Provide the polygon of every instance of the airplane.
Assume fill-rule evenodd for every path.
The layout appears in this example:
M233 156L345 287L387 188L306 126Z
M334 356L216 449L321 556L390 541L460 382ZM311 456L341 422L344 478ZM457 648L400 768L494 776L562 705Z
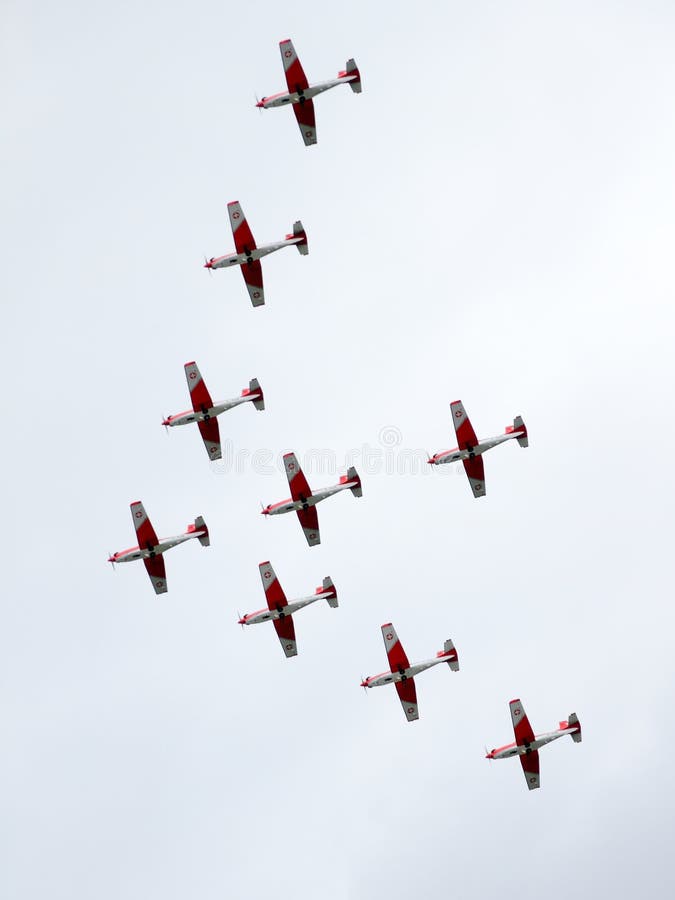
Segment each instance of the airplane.
M320 535L316 505L323 500L343 490L350 489L355 497L362 497L361 480L354 467L349 467L347 475L340 477L339 484L313 493L308 484L294 453L288 453L283 456L285 469L292 495L289 499L269 505L261 510L262 515L276 515L295 511L297 515L309 546L314 546L320 543Z
M576 714L572 712L567 721L560 721L558 730L535 736L520 699L513 699L509 704L516 741L512 743L486 753L486 758L491 760L507 758L515 755L519 756L529 791L540 787L540 769L538 749L543 746L559 738L569 734L576 743L581 742L582 738L581 726Z
M504 434L482 441L478 440L461 401L455 401L450 404L453 422L459 446L450 450L439 452L427 460L428 464L437 465L462 460L475 499L486 495L482 454L493 447L510 439L516 439L520 447L528 447L528 433L522 418L518 415L513 422L513 426L506 426Z
M204 268L211 270L236 265L240 266L253 306L257 307L265 304L261 260L260 259L284 247L295 245L302 256L309 253L307 236L301 221L296 221L293 226L293 233L285 236L284 240L258 247L238 201L228 202L228 211L236 248L236 252L220 257L214 257L205 261Z
M315 116L312 98L334 87L344 83L349 84L354 93L361 93L362 89L360 72L353 59L348 60L344 71L340 71L336 78L310 85L290 39L284 40L279 44L287 85L288 91L262 98L255 106L261 109L279 107L291 104L306 147L317 143Z
M447 663L452 671L459 671L458 654L451 639L445 641L443 650L437 652L436 657L411 665L392 624L388 623L382 625L382 633L391 671L364 678L361 683L361 687L368 688L394 683L406 717L409 722L419 719L418 708L414 676L431 667L441 663Z
M142 559L157 595L167 592L165 565L162 554L171 548L193 538L197 538L202 546L208 547L210 544L209 531L202 517L197 517L192 524L188 525L184 534L159 540L141 501L137 501L129 504L139 545L112 554L107 561L113 564Z
M270 562L266 561L258 564L268 608L244 615L237 622L243 626L272 620L286 657L297 656L297 648L294 625L292 615L300 609L320 599L325 599L332 608L338 608L337 594L330 577L325 577L321 586L316 588L315 594L288 602Z
M211 460L216 460L222 457L218 422L216 417L226 411L249 401L259 410L264 410L264 396L257 379L250 379L248 388L241 391L240 397L214 404L196 363L192 361L185 364L184 368L193 409L165 418L162 423L166 428L197 422L208 455Z

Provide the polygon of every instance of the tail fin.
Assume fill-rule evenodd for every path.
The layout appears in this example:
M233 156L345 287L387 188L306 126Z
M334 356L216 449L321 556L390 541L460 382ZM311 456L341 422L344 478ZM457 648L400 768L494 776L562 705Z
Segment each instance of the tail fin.
M522 431L523 435L517 438L518 443L520 447L527 447L529 446L527 429L521 416L514 417L513 428L514 431Z
M296 244L298 251L301 255L309 255L307 236L301 221L299 220L293 224L293 237L302 237L302 240Z
M577 743L582 741L582 737L581 726L576 713L571 713L568 719L567 727L571 728L576 727L575 731L571 733L572 740Z
M354 466L348 468L347 475L340 478L340 483L345 484L349 482L355 482L355 484L349 488L355 497L362 497L362 489L361 480Z
M360 72L353 58L347 61L344 71L338 73L338 77L353 76L357 76L348 83L354 93L362 93L362 86Z
M447 639L444 643L444 650L437 653L437 657L444 656L447 654L452 653L453 657L447 660L447 663L450 667L452 671L459 671L459 664L457 652L451 639Z
M257 399L251 400L255 408L260 411L265 409L264 396L262 389L260 387L258 380L254 378L249 381L249 386L248 390L242 391L242 396L246 396L250 394L260 394Z
M316 589L316 594L323 594L330 593L331 595L326 598L330 607L334 608L338 608L338 600L337 593L331 578L328 576L323 579L322 586Z
M194 520L194 526L189 527L189 530L198 531L203 531L204 533L198 539L202 547L206 547L210 546L210 540L208 527L206 525L203 517L199 516Z

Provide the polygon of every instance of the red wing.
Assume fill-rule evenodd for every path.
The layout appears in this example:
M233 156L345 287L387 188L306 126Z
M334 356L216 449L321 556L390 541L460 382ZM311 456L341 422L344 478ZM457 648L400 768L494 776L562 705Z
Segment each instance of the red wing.
M529 790L532 790L540 787L540 764L538 751L534 750L529 753L520 755L520 760Z
M246 283L250 297L253 306L259 306L264 304L263 276L261 263L260 260L254 260L250 263L247 262L240 265L242 274Z
M531 743L535 740L535 736L520 699L513 699L509 705L516 742L520 746Z
M315 505L304 509L297 510L297 515L309 546L313 546L320 543L320 535L317 510Z
M451 409L452 419L456 434L458 443L458 448L462 450L471 447L475 447L478 442L475 432L460 400L451 403Z
M138 542L139 548L144 550L156 546L159 542L157 536L144 508L142 502L138 501L131 504L130 507Z
M409 661L395 630L391 623L387 623L381 627L384 642L391 671L396 672L402 671L409 668Z
M317 143L314 105L312 100L307 100L302 103L295 103L292 107L302 135L305 144L309 146Z
M154 588L156 594L161 594L167 592L165 564L162 554L151 558L145 558L143 561Z
M408 721L415 720L419 718L415 684L413 678L409 678L404 681L395 682L397 692Z
M474 497L480 497L485 495L484 463L481 455L468 459L462 461L472 489Z
M199 370L195 362L185 363L184 368L193 409L198 412L206 409L210 409L213 405L211 397L206 387Z
M268 607L271 611L279 610L287 605L287 600L270 562L268 561L259 564L259 569Z
M288 40L280 41L280 51L289 93L293 93L303 91L309 87L309 83L293 46L292 41Z
M197 423L208 454L209 458L213 460L222 458L219 430L219 426L216 418L211 418Z
M297 646L295 636L294 624L291 616L287 615L282 618L274 619L273 623L283 649L286 656L289 657L297 655Z
M294 453L289 453L284 455L285 470L291 492L292 499L296 501L300 500L303 501L312 496L312 492L302 470Z
M256 249L256 244L249 226L238 201L228 202L228 211L237 253L246 253Z

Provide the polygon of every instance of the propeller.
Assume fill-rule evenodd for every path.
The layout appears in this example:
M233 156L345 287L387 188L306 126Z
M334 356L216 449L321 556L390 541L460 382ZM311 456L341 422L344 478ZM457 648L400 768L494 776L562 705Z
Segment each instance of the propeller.
M361 683L361 685L366 693L367 695L368 691L367 686L365 683L367 680L367 676L362 676Z
M168 425L166 424L169 417L170 416L164 416L163 422L162 423L165 429L165 432L168 437Z
M259 111L259 114L262 114L262 108L260 105L260 101L258 97L257 93L254 92L254 96L255 98L256 104L255 104Z
M111 564L114 572L115 568L114 555L115 554L109 553L109 558L108 560Z
M237 611L238 617L238 623L242 628L243 629L244 628L244 624L242 620L243 617L242 616L239 610Z
M213 273L213 270L210 264L211 260L208 258L206 254L204 254L204 268L206 268L209 273L211 277Z
M266 509L262 500L260 500L261 514L264 514Z

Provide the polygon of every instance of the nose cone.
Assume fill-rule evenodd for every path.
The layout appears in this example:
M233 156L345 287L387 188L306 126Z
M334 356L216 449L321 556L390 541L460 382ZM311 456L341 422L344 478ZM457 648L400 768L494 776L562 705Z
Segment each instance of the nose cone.
M485 759L494 759L494 749L492 750L486 753Z
M427 460L428 465L429 464L435 464L435 457L432 457Z
M265 98L255 103L256 108L264 108Z
M206 260L203 267L208 269L212 269L213 267L213 258L209 259L211 260Z
M264 515L269 515L270 511L270 506L268 506L261 509L261 514Z
M162 421L162 425L166 427L171 425L171 417L167 417Z
M116 555L111 555L108 559L107 561L110 563L114 563L116 560Z
M366 688L369 686L368 683L368 678L366 678L361 682L360 686Z
M247 624L247 620L245 615L238 620L238 624L243 625Z

